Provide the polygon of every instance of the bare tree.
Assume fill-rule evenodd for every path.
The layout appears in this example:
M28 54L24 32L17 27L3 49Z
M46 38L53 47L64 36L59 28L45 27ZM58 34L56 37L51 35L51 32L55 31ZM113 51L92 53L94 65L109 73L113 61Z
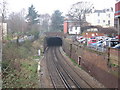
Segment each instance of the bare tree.
M1 5L0 9L1 17L2 15L1 19L1 23L2 21L4 24L5 20L7 11L7 4L6 0L3 0L0 4Z
M1 16L0 20L1 18L0 22L1 26L0 24L1 28L0 32L1 36L0 37L3 37L1 38L3 41L4 37L3 39L4 34L3 36L4 32L3 27L3 23L7 22L5 21L6 17L7 8L7 4L6 0L2 0L2 2L0 2L0 15L1 13L0 17Z
M40 15L40 25L41 27L40 28L41 32L45 32L49 31L50 26L50 22L51 16L48 14L44 14Z
M92 3L91 2L87 2L81 1L82 2L78 2L74 4L73 4L67 15L68 16L70 16L68 17L79 22L80 26L81 25L86 21L86 14L91 13L93 9L94 8Z
M14 13L14 12L10 14L7 22L8 22L8 26L10 30L9 32L15 33L19 33L18 32L22 33L26 32L27 28L27 23L25 22L24 11L23 9L22 11L18 13Z

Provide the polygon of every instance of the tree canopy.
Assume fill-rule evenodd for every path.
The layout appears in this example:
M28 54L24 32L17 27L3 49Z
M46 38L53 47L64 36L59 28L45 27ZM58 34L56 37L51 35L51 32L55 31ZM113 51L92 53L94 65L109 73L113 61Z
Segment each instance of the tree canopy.
M27 20L30 25L37 24L39 21L39 17L38 19L39 16L37 11L36 11L34 6L32 4L28 9L28 15L26 16Z
M57 31L55 32L63 30L63 25L64 17L62 16L62 12L61 12L58 10L54 11L54 13L52 14L51 23L51 30L53 31Z

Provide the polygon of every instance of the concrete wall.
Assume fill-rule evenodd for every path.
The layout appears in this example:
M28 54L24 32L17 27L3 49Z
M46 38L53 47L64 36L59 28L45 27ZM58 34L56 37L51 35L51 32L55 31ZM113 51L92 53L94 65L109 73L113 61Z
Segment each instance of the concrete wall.
M80 46L76 44L72 44L72 42L68 41L70 42L69 44L67 40L62 41L64 42L63 45L63 50L73 59L77 62L78 62L78 57L81 57L80 64L82 68L86 71L92 76L94 77L100 82L104 85L109 88L117 88L118 86L118 78L117 76L119 75L114 74L118 72L118 67L113 67L115 68L114 71L112 67L114 66L110 66L110 57L112 53L111 54L107 51L103 53L97 52L89 49L83 48L85 47L80 47Z

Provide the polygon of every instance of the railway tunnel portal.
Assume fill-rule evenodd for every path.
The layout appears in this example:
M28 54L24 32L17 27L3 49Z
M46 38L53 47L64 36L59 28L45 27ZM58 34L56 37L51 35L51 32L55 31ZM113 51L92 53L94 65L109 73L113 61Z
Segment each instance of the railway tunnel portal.
M62 46L62 39L59 37L46 37L46 43L47 47L58 46Z
M51 32L53 33L48 32L50 33L46 33L45 32L46 36L44 39L44 52L46 48L49 47L58 46L62 46L63 43L62 38L63 36L64 38L64 34L59 32L53 32L55 33Z

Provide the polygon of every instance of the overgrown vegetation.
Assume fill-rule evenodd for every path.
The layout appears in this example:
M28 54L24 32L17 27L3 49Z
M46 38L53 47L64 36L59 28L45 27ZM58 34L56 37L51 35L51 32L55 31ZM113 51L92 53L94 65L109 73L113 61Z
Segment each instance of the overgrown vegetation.
M38 83L38 82L37 66L38 62L35 60L33 59L38 59L41 57L37 56L37 51L39 47L40 49L40 43L38 41L40 40L38 40L33 42L29 41L26 41L18 46L16 43L11 43L13 42L6 43L3 47L3 54L2 65L3 77L2 75L3 83L3 88L39 88Z

